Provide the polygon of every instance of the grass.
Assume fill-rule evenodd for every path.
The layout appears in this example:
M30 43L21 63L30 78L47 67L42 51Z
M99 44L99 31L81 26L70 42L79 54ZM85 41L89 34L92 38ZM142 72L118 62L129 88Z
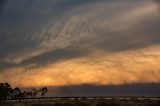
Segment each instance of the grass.
M136 98L132 99L109 99L97 98L95 99L59 99L55 100L51 99L41 100L29 100L15 101L11 101L0 103L0 106L160 106L160 99L154 99L156 100L148 99L134 99Z

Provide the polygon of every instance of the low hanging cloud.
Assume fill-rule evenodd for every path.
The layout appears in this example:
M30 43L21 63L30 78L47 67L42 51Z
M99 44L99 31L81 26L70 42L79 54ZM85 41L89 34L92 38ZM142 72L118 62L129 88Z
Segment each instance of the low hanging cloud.
M160 91L159 89L160 85L156 84L128 84L124 85L112 85L108 86L102 85L103 86L91 85L80 85L66 86L50 87L49 86L49 91L50 93L47 95L53 97L53 96L58 97L69 97L69 96L73 97L82 96L80 97L89 96L91 97L96 96L128 96L158 96L160 95Z
M0 18L0 70L1 68L0 77L0 81L6 81L11 83L15 86L19 86L26 87L47 85L50 86L77 85L82 84L109 85L143 83L153 83L160 84L160 68L158 63L160 60L160 35L159 27L160 23L159 19L160 17L158 4L150 0L132 1L133 0L128 1L124 0L120 1L102 0L67 0L54 0L50 1L38 0L22 0L20 1L15 0L4 2L1 7Z

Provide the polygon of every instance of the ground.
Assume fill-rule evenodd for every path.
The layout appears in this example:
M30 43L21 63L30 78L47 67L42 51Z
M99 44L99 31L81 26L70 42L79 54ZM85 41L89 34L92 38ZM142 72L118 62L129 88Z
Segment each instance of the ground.
M1 106L160 106L160 99L158 98L60 98L56 99L54 98L51 98L47 99L35 99L21 100L1 102L0 105Z

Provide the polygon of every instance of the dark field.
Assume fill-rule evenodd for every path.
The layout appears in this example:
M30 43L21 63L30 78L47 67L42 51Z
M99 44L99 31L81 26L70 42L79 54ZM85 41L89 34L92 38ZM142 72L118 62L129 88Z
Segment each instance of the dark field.
M1 103L0 106L160 106L160 98L123 98L119 97L121 98L54 98L38 99L16 100L8 101Z

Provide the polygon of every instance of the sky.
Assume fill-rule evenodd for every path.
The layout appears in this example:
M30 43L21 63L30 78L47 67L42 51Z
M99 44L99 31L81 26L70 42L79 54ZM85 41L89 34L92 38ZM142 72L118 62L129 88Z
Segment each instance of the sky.
M24 88L47 86L49 87L50 91L49 95L66 95L128 95L147 95L160 96L160 17L160 4L158 0L0 0L0 82L9 82L13 87L18 86Z

